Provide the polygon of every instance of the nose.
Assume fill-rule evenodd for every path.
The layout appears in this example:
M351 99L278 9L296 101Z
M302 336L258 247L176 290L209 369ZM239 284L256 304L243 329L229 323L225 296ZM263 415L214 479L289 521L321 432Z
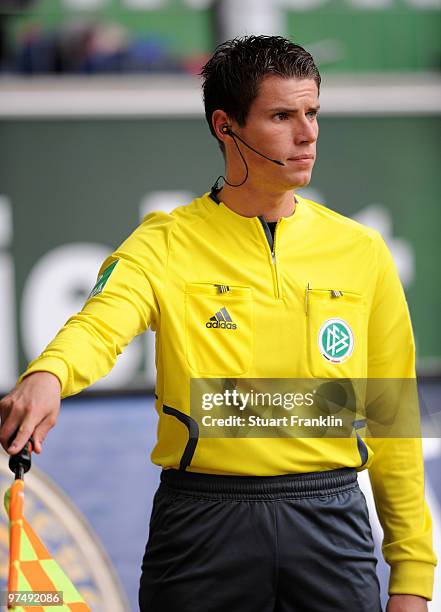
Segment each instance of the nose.
M303 118L299 118L298 122L294 131L294 140L296 145L307 143L313 143L317 141L318 135L318 125L316 120L311 121L311 119L306 116L301 117Z

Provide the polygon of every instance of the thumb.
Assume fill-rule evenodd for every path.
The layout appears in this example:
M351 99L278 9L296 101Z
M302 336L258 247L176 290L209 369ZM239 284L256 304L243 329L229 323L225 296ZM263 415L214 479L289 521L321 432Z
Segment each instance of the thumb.
M35 429L33 435L33 442L34 450L36 454L40 454L42 450L42 445L47 435L50 430L54 425L53 420L49 415L44 419L43 419Z

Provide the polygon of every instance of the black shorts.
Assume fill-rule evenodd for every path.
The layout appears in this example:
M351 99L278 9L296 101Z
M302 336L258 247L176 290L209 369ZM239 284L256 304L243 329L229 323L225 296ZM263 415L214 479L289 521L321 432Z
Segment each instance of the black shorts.
M218 476L166 470L161 473L161 483L155 495L150 524L150 531L142 566L139 597L140 612L355 612L381 612L379 581L376 574L376 558L365 498L359 487L355 469L344 468L330 471L268 477Z

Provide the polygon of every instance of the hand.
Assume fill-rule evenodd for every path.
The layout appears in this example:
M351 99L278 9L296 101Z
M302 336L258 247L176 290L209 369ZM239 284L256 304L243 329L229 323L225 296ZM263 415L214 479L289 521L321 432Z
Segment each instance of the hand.
M395 594L390 597L387 605L386 612L428 612L427 601L425 598L415 595L399 594Z
M24 446L32 435L36 454L42 451L42 443L50 429L55 425L60 410L61 394L61 385L59 379L54 375L48 372L35 372L25 378L7 395L0 402L0 415L1 419L0 436L0 443L7 452L12 455L18 453ZM13 442L10 446L8 441L18 428L18 432Z

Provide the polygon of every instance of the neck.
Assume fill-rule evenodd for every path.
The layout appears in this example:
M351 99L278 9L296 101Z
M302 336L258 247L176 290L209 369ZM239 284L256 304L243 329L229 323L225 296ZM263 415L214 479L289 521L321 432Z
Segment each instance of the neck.
M232 187L226 184L222 188L218 193L218 198L229 208L240 215L246 217L263 216L268 222L277 221L282 217L286 217L290 216L294 213L296 205L294 190L279 192L265 192L245 183L242 187Z

